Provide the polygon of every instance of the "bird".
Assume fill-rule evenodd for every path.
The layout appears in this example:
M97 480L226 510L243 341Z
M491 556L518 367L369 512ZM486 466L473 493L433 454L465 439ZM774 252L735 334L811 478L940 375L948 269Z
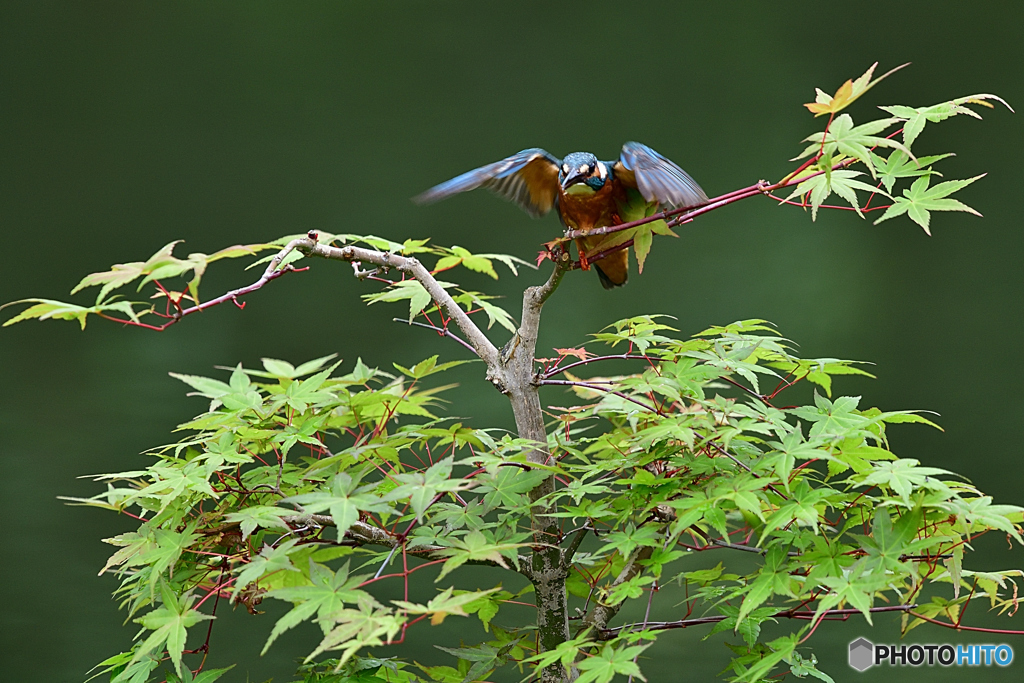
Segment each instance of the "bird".
M691 208L708 203L708 197L698 184L680 167L648 146L637 142L628 142L623 145L618 161L601 161L591 152L573 152L560 160L542 148L526 149L499 161L472 170L433 187L412 199L418 204L429 204L482 186L515 203L534 218L543 216L555 207L565 229L585 232L600 228L621 224L629 204L638 193L647 204L663 209ZM624 248L604 255L589 253L608 239L603 235L579 237L576 242L583 269L594 265L603 286L608 289L624 285L628 278L628 253ZM594 262L589 261L588 254L600 256Z

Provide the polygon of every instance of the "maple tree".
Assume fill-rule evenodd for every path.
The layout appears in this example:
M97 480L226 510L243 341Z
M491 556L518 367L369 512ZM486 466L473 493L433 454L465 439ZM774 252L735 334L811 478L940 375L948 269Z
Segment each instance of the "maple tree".
M888 428L907 423L937 426L919 412L869 407L861 397L835 395L835 383L850 375L870 376L858 363L832 358L804 359L764 320L745 320L681 337L665 317L638 314L538 359L535 346L542 307L565 275L615 250L632 248L642 271L654 239L711 211L757 195L806 208L882 212L876 223L904 215L929 232L931 211L978 212L949 196L979 178L933 182L945 154L918 156L911 151L925 127L1001 99L984 93L925 107L882 106L889 117L858 124L844 110L880 81L873 68L805 107L829 123L808 137L801 164L777 183L757 182L695 208L663 211L634 195L624 215L628 222L588 233L608 236L591 254L570 254L574 230L547 244L537 263L551 270L544 284L526 289L519 322L490 296L443 280L464 268L497 278L499 265L518 275L523 259L412 240L314 232L179 259L173 241L148 259L86 276L72 292L99 287L92 305L37 299L4 323L53 318L86 323L90 315L160 331L194 313L247 296L318 258L351 262L355 276L377 287L362 296L368 304L399 303L406 322L446 335L484 362L487 380L511 400L516 434L440 418L436 376L467 360L426 359L410 367L373 368L322 357L296 365L268 357L259 368L235 367L220 378L175 375L209 406L181 427L185 438L153 449L143 468L95 477L107 490L72 503L103 508L138 519L137 529L105 540L117 548L104 567L122 580L116 594L141 632L131 649L100 662L97 673L119 683L164 680L211 683L228 670L204 668L218 605L230 601L257 613L261 602L277 599L292 606L274 625L264 651L288 630L310 620L323 630L298 673L306 681L468 682L485 680L504 667L546 681L608 682L618 675L643 679L642 658L653 642L685 627L730 634L729 679L760 682L784 672L827 680L806 644L824 620L897 612L904 632L926 621L958 627L972 598L1002 612L1015 612L1018 570L978 571L965 562L971 542L984 533L1001 533L1020 544L1024 508L999 504L954 474L891 453ZM487 634L481 643L451 643L438 663L410 662L400 647L416 629L474 615ZM265 270L256 282L204 301L200 281L211 262L252 256ZM466 565L480 565L497 574L496 586L481 590L457 587ZM541 386L565 386L576 402L543 414L538 392ZM783 405L779 397L799 382L816 385L811 404ZM128 284L153 288L156 304L117 297ZM434 581L437 595L419 603L410 597L410 583ZM635 364L631 373L610 376L591 373L608 360ZM762 624L789 620L794 629L771 640L762 637ZM682 604L662 605L655 596L674 583L685 593ZM690 557L718 550L724 560L712 568L694 568ZM643 619L616 621L624 604L644 604ZM387 582L402 586L403 600L385 600L377 590ZM508 607L535 603L536 619L524 621ZM501 349L491 341L495 323L513 336ZM755 568L734 558L758 555Z

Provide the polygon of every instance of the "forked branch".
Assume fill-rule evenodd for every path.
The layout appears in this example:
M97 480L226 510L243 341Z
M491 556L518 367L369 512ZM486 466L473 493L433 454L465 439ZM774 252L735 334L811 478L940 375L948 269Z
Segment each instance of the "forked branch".
M423 265L418 259L389 252L384 252L353 246L336 247L320 244L310 237L295 239L287 245L278 256L297 250L305 255L345 261L352 263L371 264L384 270L395 269L416 279L431 297L458 326L465 336L466 340L476 353L486 364L490 373L498 368L500 359L498 350L480 329L461 308Z

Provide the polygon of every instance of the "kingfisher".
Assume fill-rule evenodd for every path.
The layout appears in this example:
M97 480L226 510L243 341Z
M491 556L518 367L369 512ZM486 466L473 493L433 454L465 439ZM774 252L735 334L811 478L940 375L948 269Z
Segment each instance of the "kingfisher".
M560 160L543 149L530 148L499 161L474 169L440 184L413 198L419 204L433 203L458 193L484 187L515 203L533 217L542 217L555 206L564 228L585 233L576 241L582 267L589 268L588 254L600 257L593 264L603 286L608 289L625 284L628 278L628 252L623 249L603 255L590 253L608 239L603 235L589 237L584 234L595 229L616 225L638 217L625 215L638 193L648 205L662 210L694 207L707 203L709 199L699 185L679 166L646 145L636 142L626 142L617 161L601 161L590 152L574 152Z

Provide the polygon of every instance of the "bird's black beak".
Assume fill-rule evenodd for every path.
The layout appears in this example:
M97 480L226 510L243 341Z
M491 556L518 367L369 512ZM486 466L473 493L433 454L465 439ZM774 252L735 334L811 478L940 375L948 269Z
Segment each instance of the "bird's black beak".
M582 174L578 168L573 168L566 174L561 183L562 188L563 190L580 181L586 177Z

